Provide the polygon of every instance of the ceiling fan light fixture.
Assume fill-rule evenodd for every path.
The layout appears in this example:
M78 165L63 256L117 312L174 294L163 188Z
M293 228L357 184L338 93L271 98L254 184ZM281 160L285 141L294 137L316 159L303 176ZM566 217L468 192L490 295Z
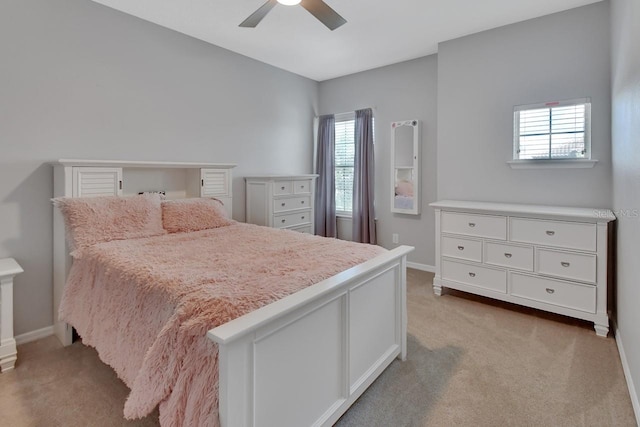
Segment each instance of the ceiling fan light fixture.
M265 3L239 25L241 27L255 28L261 21L278 3L289 6L294 6L299 4L332 31L348 22L322 0L267 0Z

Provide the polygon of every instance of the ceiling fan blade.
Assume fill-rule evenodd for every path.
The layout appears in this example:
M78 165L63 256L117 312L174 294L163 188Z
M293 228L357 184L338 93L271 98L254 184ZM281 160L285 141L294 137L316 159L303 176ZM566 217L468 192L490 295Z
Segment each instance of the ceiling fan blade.
M253 28L257 26L260 22L271 10L271 9L277 5L277 0L269 0L264 4L246 19L238 26L243 27L248 27Z
M313 15L332 31L346 23L347 21L336 12L322 0L302 0L300 4L303 7Z

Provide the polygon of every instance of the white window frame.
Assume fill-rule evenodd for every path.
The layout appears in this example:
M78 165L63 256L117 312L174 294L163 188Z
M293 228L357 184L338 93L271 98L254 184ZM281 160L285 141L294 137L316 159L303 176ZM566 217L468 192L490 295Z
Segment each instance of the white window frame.
M592 159L591 142L591 98L578 98L567 100L515 106L514 109L513 132L513 147L512 160L507 163L513 168L553 168L557 167L572 168L589 168L594 166L597 160ZM540 159L519 159L520 129L520 113L521 111L569 106L585 105L585 126L584 147L585 153L583 158L552 158L552 157ZM550 128L550 135L552 131Z
M354 128L355 126L355 112L349 112L351 113L335 114L335 123L337 124L341 122L350 121L354 121ZM345 217L352 218L352 211L338 210L336 205L336 216L341 217ZM334 188L334 192L338 193L337 192L337 188ZM355 128L354 130L354 139L355 137ZM352 193L353 195L353 188ZM354 142L355 145L355 139ZM335 157L335 151L334 154ZM337 164L336 167L337 170Z

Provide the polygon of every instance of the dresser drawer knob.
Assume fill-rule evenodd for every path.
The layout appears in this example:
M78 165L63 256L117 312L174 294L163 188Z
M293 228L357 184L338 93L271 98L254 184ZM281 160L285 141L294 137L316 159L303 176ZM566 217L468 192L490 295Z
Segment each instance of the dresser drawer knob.
M303 189L306 187L303 185L301 185L300 188Z
M281 203L281 205L283 208L286 204L285 203Z
M570 263L568 262L561 262L561 265L564 267L569 267L570 265Z
M555 231L548 230L547 229L546 234L550 236L554 236L555 235Z
M512 256L512 254L510 253L504 253L504 256L507 258L511 258Z
M302 216L301 219L304 220L305 218L305 216Z
M285 190L285 187L283 186L282 185L281 190Z
M469 227L473 228L474 227L477 225L474 223L468 223Z
M464 246L458 246L457 249L461 251L464 250Z
M287 220L283 219L282 218L281 223L285 223L286 221Z
M301 201L301 204L304 204L305 202L306 201Z
M554 289L550 288L546 288L546 292L550 294L552 294L556 291Z
M471 272L469 272L469 276L471 277L475 277L477 275L475 273Z

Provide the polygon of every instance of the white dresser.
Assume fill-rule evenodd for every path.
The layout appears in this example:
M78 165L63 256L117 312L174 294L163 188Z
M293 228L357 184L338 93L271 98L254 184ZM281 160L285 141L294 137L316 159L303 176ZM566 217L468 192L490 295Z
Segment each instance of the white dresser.
M12 258L0 259L0 371L3 372L14 368L17 357L16 341L14 337L13 320L13 281L15 276L23 272L22 267Z
M606 336L609 329L607 298L609 241L612 237L612 228L608 224L616 219L610 210L444 200L429 204L436 210L436 272L433 283L434 291L439 296L445 287L460 290L593 322L596 334Z
M318 175L307 175L275 176L251 176L245 177L246 185L246 222L269 227L288 229L305 233L314 234L314 216L315 180Z

